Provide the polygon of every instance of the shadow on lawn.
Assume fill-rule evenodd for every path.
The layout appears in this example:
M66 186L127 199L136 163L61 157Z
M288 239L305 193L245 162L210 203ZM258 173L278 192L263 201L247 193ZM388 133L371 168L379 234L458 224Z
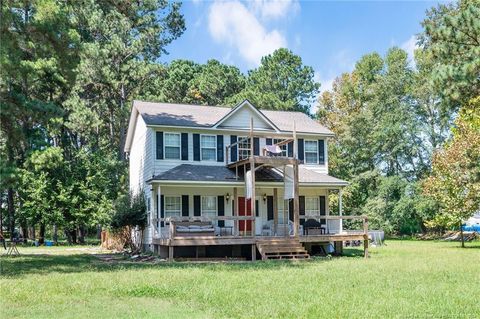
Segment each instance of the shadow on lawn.
M332 258L319 257L315 257L310 261L260 261L252 263L248 262L211 262L213 263L177 262L170 263L166 262L152 263L133 262L123 258L119 255L111 255L117 257L115 261L111 262L104 261L93 254L52 255L44 254L23 254L23 255L12 257L0 256L0 278L14 278L32 274L47 275L51 273L70 273L93 272L113 271L133 269L149 269L153 268L160 269L164 268L184 269L199 268L216 270L215 269L229 270L233 272L238 271L264 269L274 270L286 267L293 268L302 268L307 267L312 262L327 262ZM344 256L348 258L355 257L363 257L363 251L356 249L345 249Z

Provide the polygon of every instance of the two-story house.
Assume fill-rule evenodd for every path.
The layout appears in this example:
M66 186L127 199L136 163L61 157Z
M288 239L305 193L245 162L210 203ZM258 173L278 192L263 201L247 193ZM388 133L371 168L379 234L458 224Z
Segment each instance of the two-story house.
M303 113L282 111L260 110L246 100L233 108L134 101L127 134L125 149L129 159L129 175L130 189L134 192L144 191L147 200L148 226L144 233L145 248L170 258L187 257L209 257L268 258L307 258L314 249L327 250L333 247L340 252L342 241L364 239L365 232L343 232L342 219L351 217L342 216L341 190L347 182L328 175L328 155L327 140L333 133ZM340 191L339 210L331 213L328 198L329 191Z

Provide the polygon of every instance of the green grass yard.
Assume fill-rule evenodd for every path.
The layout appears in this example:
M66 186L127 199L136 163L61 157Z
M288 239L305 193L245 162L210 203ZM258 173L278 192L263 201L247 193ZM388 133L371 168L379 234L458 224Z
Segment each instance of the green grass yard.
M371 258L367 260L360 257L362 251L348 251L350 256L330 259L322 258L306 262L270 262L215 264L160 263L155 265L136 263L106 263L91 254L99 251L94 249L60 247L44 248L20 248L22 257L0 258L0 318L259 318L279 317L286 318L480 318L480 243L467 243L470 248L460 249L458 243L406 241L388 241L386 247L371 249Z

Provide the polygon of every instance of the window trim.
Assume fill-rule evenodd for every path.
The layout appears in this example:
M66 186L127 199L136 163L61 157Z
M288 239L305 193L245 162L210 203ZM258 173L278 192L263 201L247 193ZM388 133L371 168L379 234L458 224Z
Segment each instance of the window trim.
M203 218L204 214L203 201L203 198L208 197L213 197L215 200L215 216L218 216L218 196L214 195L201 195L200 204L200 214Z
M252 155L251 153L251 149L252 147L250 138L247 136L237 136L237 156L237 160L247 159ZM240 140L244 140L246 139L248 144L250 144L250 146L248 149L244 148L241 149L243 150L247 150L248 154L247 152L248 156L245 158L240 159ZM242 142L243 144L243 141Z
M304 142L304 164L307 165L319 165L319 154L318 141L314 140L309 140L305 139ZM312 152L307 150L306 146L307 142L312 142L316 143L317 147L316 156L316 160L313 164L313 162L307 163L307 158L306 154L309 153L314 153Z
M179 201L180 204L179 213L179 214L173 216L177 216L181 217L182 211L182 201L181 196L175 195L164 195L163 205L164 210L164 214L165 218L167 218L167 213L169 214L171 213L167 211L166 203L167 201L167 197L172 197L181 199ZM168 217L172 217L170 216L169 216Z
M181 152L182 144L181 137L181 133L173 132L164 132L163 135L163 144L164 160L181 160ZM178 158L167 158L166 147L178 147L176 146L167 146L166 143L166 135L177 135L179 138L179 144L178 148L179 150L179 154Z
M217 160L217 146L216 144L217 140L217 136L212 134L200 134L200 159L201 161L216 162ZM205 137L203 136L214 137L215 141L215 146L213 147L202 147L202 137ZM213 159L203 159L203 154L202 150L203 148L208 149L212 149L214 150L215 158Z

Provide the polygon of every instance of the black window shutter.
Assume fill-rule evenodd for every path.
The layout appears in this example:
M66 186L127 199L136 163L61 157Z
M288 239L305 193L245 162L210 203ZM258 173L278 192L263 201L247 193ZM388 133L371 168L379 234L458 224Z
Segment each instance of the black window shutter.
M160 198L160 218L164 219L163 218L165 217L164 206L164 195L161 195ZM161 221L161 227L164 227L164 221Z
M194 161L200 161L200 135L198 134L193 134L193 153Z
M224 196L218 196L217 198L217 202L218 216L224 216L225 214L225 204L224 206L225 201ZM224 227L225 225L225 221L221 220L218 221L218 226L220 227Z
M199 195L194 195L194 216L201 216L201 196Z
M182 216L184 216L188 217L189 215L189 196L187 195L182 195Z
M326 197L324 196L320 196L319 198L320 214L321 216L325 216L326 214ZM325 219L321 219L320 222L322 224L326 224L326 220Z
M223 162L224 160L224 136L222 135L217 135L217 162Z
M260 145L259 141L260 142L258 137L254 137L254 155L260 155Z
M236 145L230 148L230 157L231 157L230 161L233 162L237 161L237 145ZM230 144L233 144L237 142L237 136L233 135L231 135L230 138Z
M289 199L288 207L289 211L289 220L292 221L294 220L294 210L293 199Z
M319 163L320 165L324 165L325 163L325 141L323 140L318 140L318 151Z
M274 219L273 202L273 196L267 196L267 220L272 220Z
M164 158L163 151L163 132L156 132L156 159L162 159Z
M299 214L301 219L300 220L300 225L304 225L305 221L305 219L302 219L302 216L305 216L305 196L299 196Z
M258 217L259 217L259 201L257 200L255 200L255 216Z
M298 159L302 161L304 160L304 139L298 139Z
M266 145L272 145L272 138L266 138Z
M287 156L289 157L293 157L293 142L291 142L287 144Z
M188 133L181 133L181 160L185 160L188 161Z

